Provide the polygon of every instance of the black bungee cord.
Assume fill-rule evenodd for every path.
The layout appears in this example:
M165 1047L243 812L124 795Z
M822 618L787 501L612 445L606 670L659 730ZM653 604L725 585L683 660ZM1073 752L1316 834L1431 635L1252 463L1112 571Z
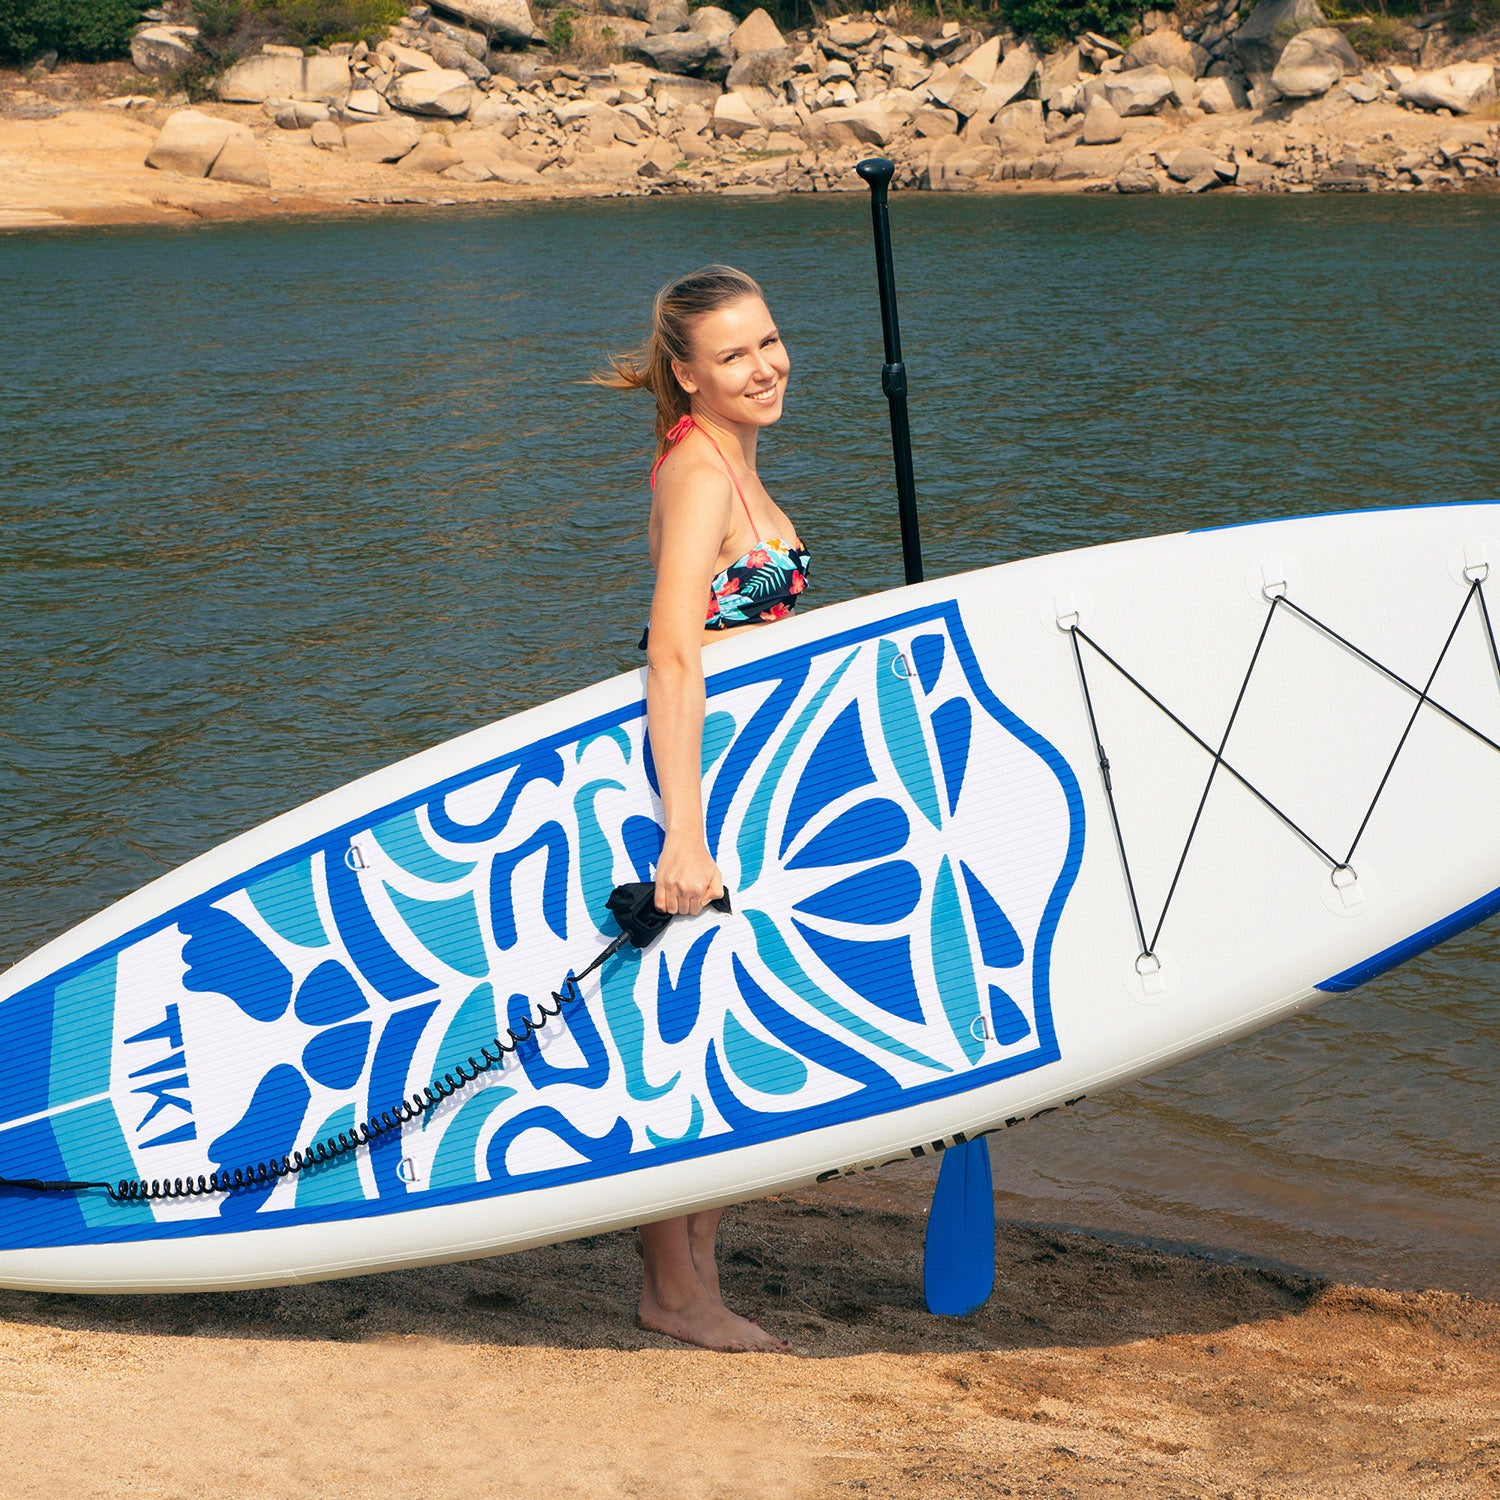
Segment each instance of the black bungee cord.
M582 998L579 984L628 944L643 950L667 928L674 916L654 907L654 883L639 882L616 886L607 901L608 910L622 930L579 974L568 973L561 987L524 1018L521 1032L510 1028L450 1072L350 1130L313 1144L305 1151L295 1151L245 1167L192 1177L157 1180L121 1179L116 1182L0 1178L0 1188L44 1193L103 1190L112 1201L123 1204L186 1199L257 1188L332 1162L394 1133L495 1069L561 1013L565 1005ZM733 910L727 893L708 903L712 909L727 914Z
M1110 816L1140 951L1137 961L1157 958L1155 951L1217 773L1222 770L1247 791L1330 867L1330 873L1353 872L1352 861L1423 707L1431 709L1491 749L1500 752L1500 743L1432 697L1432 687L1470 607L1477 604L1492 665L1500 679L1500 652L1484 589L1485 573L1470 577L1463 601L1425 682L1420 686L1403 677L1283 593L1268 596L1269 608L1218 746L1202 736L1087 632L1074 616L1060 627L1070 636L1092 742ZM1324 846L1226 759L1228 742L1261 655L1273 619L1281 609L1301 619L1410 694L1415 700L1408 720L1343 858ZM1080 643L1084 643L1211 757L1210 769L1155 926L1148 937L1116 803L1116 792L1111 765L1104 748Z

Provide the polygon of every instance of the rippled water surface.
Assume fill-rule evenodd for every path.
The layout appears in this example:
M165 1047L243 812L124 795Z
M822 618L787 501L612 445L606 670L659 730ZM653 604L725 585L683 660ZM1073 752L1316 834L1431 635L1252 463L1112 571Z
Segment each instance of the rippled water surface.
M650 416L643 403L579 385L604 352L635 340L658 282L707 258L741 263L764 280L795 360L789 414L763 450L762 472L815 545L817 603L899 583L866 203L855 197L591 204L441 217L0 239L0 509L5 645L0 710L0 960L8 961L221 838L399 756L630 665L649 586L643 539ZM893 203L929 573L1191 525L1369 506L1500 498L1493 289L1500 281L1500 199L969 199L906 195ZM1500 945L1493 922L1318 1012L997 1141L996 1174L1003 1210L1200 1242L1372 1280L1500 1292Z

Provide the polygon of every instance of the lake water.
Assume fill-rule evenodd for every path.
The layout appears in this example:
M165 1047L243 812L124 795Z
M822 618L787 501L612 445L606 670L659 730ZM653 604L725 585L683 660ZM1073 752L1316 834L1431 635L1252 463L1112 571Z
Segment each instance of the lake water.
M650 587L643 538L650 447L647 405L578 382L643 330L654 286L709 258L744 265L766 284L795 362L787 417L763 450L762 472L816 547L818 604L900 583L866 200L850 197L606 202L414 217L0 239L0 506L5 670L0 691L0 960L8 963L113 899L237 831L418 748L631 665ZM892 201L929 575L1087 543L1266 516L1500 496L1493 290L1500 282L1500 198L1141 199L902 196ZM1345 999L1140 1085L996 1139L1001 1211L1202 1243L1377 1282L1500 1292L1500 945L1491 922Z

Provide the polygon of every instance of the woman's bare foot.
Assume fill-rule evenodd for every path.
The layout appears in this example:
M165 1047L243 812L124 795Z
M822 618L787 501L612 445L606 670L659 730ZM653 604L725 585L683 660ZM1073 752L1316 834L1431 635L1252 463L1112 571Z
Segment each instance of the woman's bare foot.
M789 1352L791 1345L760 1328L753 1320L742 1318L727 1309L721 1300L713 1249L721 1211L715 1210L640 1227L636 1242L644 1263L643 1288L636 1320L640 1326L698 1346L728 1352Z
M731 1312L720 1303L704 1297L677 1309L665 1308L643 1292L637 1315L638 1327L661 1333L685 1343L721 1352L790 1352L791 1344L768 1333L758 1325Z

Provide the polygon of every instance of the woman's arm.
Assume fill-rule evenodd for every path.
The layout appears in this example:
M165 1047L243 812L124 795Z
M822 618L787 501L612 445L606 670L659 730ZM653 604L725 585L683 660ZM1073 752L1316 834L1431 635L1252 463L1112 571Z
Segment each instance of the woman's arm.
M705 686L701 655L708 582L714 574L731 515L728 476L706 463L663 474L653 503L652 536L656 576L648 640L647 717L649 735L666 824L664 845L657 864L655 901L659 910L694 915L723 891L721 875L706 846L701 787L702 732L705 708Z

